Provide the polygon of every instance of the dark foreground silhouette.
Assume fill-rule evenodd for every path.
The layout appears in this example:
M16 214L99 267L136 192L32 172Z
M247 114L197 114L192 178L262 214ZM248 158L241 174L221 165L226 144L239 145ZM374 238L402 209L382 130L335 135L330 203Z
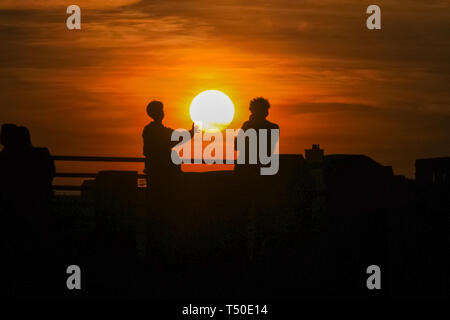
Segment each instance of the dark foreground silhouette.
M448 298L450 184L448 179L449 165L446 161L417 161L417 181L393 175L392 168L383 166L363 155L324 155L319 146L307 151L307 155L280 155L280 171L273 177L257 177L255 181L238 172L186 173L178 172L175 180L149 180L148 190L137 189L137 172L100 171L80 196L63 196L49 197L54 165L47 150L32 147L25 129L11 125L3 125L1 139L4 148L0 155L2 235L2 251L6 257L2 272L7 275L8 285L1 293L8 298L24 297L69 299L112 298L142 298L156 300L193 299L319 299ZM77 264L82 270L82 290L68 290L66 268ZM381 290L368 290L366 270L371 264L381 267ZM168 190L161 184L175 181Z
M39 295L42 288L46 272L50 271L50 266L45 264L50 260L52 243L50 238L52 221L49 215L49 201L51 197L51 187L55 169L54 164L47 148L36 148L32 146L28 129L5 123L2 127L0 139L4 149L0 152L0 206L2 221L2 254L4 258L2 269L6 285L2 290L9 295L26 297Z

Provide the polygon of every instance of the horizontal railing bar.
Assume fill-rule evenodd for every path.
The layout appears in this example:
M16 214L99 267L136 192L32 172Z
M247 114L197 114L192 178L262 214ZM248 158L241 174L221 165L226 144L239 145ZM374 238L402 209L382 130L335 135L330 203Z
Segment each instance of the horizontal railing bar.
M67 161L90 162L126 162L141 163L145 162L145 158L137 157L115 157L93 156L53 156L53 160L58 161ZM182 159L183 163L189 161L191 162L187 164L198 164L194 162L200 162L200 164L204 164L206 159ZM223 164L227 164L225 159L223 159Z
M55 177L64 178L94 178L98 175L95 173L57 173L56 172Z
M81 191L83 190L82 186L66 185L56 185L52 186L52 189L56 191ZM144 189L144 188L137 186L138 191L139 190Z
M53 191L54 190L67 191L81 191L82 189L82 187L81 186L63 185L56 185L52 186Z
M76 161L97 162L144 162L146 158L134 157L114 157L94 156L53 156L54 161Z
M95 178L97 175L97 173L57 173L56 172L55 177L60 178ZM138 176L136 176L140 179L148 177L147 176L143 174L138 174Z
M75 161L98 162L128 162L141 163L145 162L145 158L141 157L118 157L96 156L58 156L53 156L54 161ZM191 164L195 164L195 162L199 162L204 163L206 159L196 159L190 158L192 159L182 159L183 163L188 160L190 160ZM298 154L280 154L280 156L291 156L302 157ZM227 164L226 159L222 159L224 164ZM237 160L233 160L234 163Z

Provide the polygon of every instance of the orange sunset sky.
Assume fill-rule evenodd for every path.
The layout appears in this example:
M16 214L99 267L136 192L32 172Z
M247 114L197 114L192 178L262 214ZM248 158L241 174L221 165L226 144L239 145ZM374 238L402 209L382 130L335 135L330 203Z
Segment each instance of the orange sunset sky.
M164 101L166 114L165 125L175 128L190 128L189 104L200 91L215 89L225 92L234 102L237 113L229 128L238 128L248 117L248 104L252 97L263 96L272 102L269 119L281 126L280 153L302 153L314 143L319 143L327 154L336 153L366 154L384 165L393 165L396 174L414 175L414 159L425 157L450 156L450 1L438 0L419 1L303 0L244 1L204 0L118 0L114 1L0 0L0 123L9 122L28 126L35 146L47 146L54 155L94 155L141 156L141 130L149 120L144 110L151 99ZM382 14L382 31L366 29L366 8L371 4L380 5ZM82 29L71 31L66 28L66 6L78 4L82 11Z

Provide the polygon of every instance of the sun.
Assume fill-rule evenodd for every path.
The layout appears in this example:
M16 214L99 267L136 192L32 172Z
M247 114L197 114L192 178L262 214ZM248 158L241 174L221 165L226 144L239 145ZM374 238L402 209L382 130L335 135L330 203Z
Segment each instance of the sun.
M209 132L219 132L225 129L230 124L233 119L235 111L233 102L231 100L227 95L220 91L216 90L210 90L206 91L203 91L194 98L190 106L190 114L192 121L204 131Z

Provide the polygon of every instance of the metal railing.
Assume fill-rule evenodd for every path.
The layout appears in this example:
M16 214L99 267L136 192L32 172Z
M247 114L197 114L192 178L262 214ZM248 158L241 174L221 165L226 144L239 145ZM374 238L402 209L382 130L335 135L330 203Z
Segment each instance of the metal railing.
M92 156L53 156L53 160L56 161L84 162L104 162L127 163L144 163L145 158L135 157L114 157ZM95 178L97 175L97 173L83 173L61 172L57 172L55 175L56 178ZM72 185L53 185L53 190L60 191L81 191L83 186ZM139 174L137 179L142 179L146 178L146 174Z
M100 156L53 156L53 161L88 162L104 162L127 163L144 163L146 158L140 157L122 157ZM57 178L95 178L97 175L97 173L81 173L63 172L59 172L54 176ZM53 185L53 190L62 191L82 191L82 186L70 185ZM138 174L138 179L146 179L146 174ZM195 162L200 162L200 160L190 159L192 164L195 164ZM203 164L206 162L202 159L201 162Z
M62 161L85 162L104 162L127 163L144 163L146 158L140 157L122 157L100 156L53 156L53 161ZM97 173L80 173L62 172L58 172L54 177L61 178L95 178L97 175ZM67 185L54 185L52 190L69 191L82 191L82 186ZM196 159L190 159L190 164L205 164L204 159L200 160ZM301 158L303 156L296 154L283 154L279 157L297 157ZM143 174L138 174L138 179L145 179L147 175ZM226 164L225 159L223 159L225 165Z

